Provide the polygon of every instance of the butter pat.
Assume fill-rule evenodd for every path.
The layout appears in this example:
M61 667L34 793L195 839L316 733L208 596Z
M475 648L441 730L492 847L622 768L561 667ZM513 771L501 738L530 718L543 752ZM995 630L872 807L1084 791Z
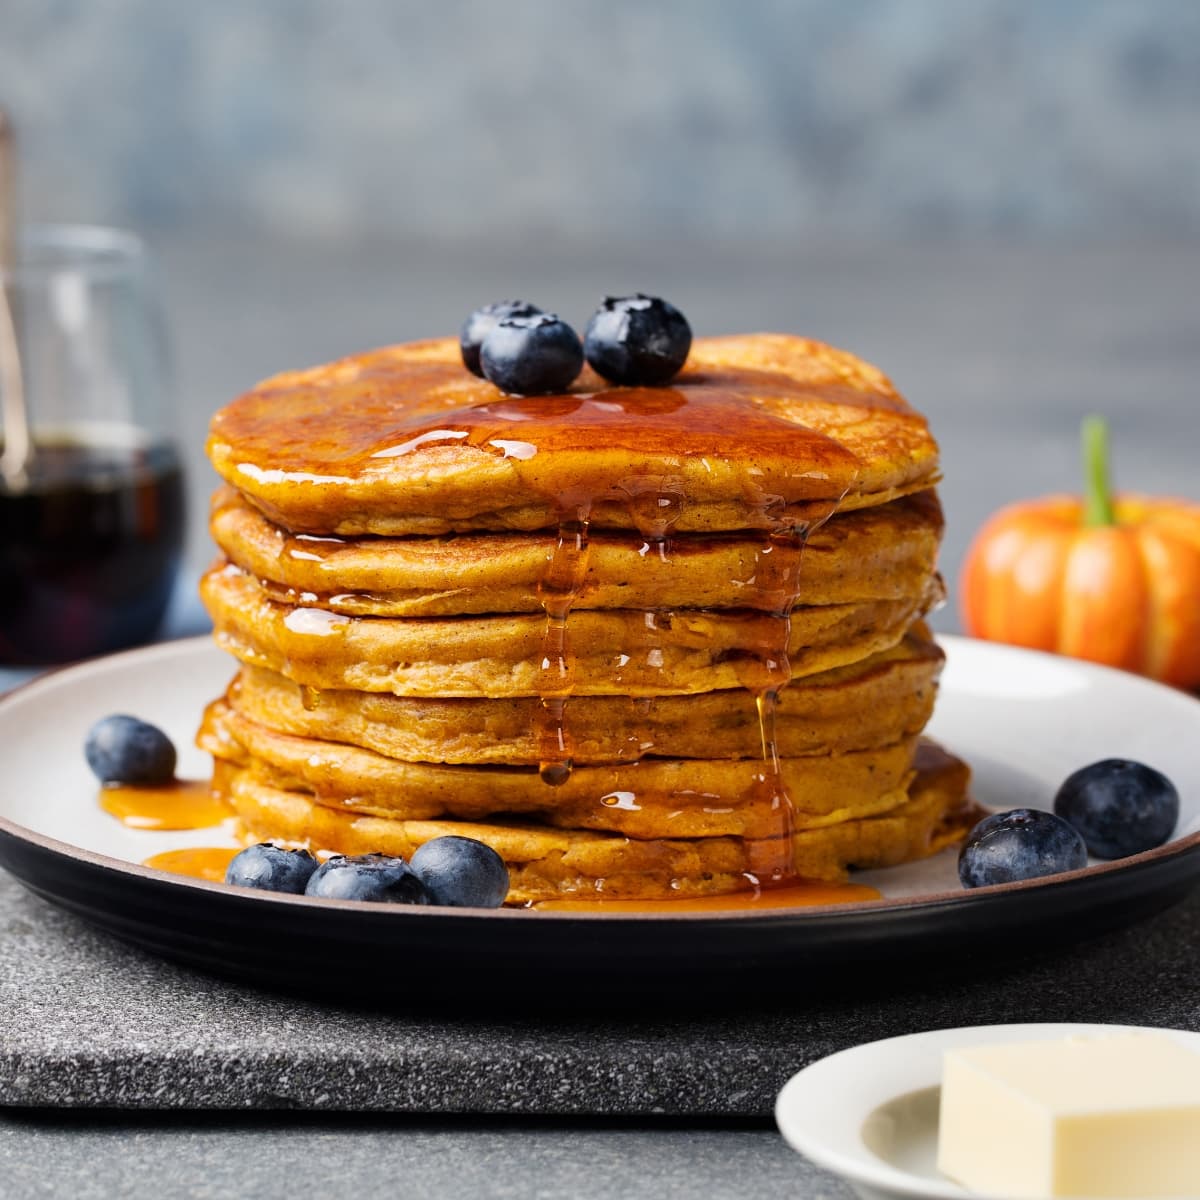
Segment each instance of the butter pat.
M938 1168L971 1190L1012 1197L1200 1197L1200 1055L1161 1034L1114 1034L1109 1036L985 1046L945 1052L939 1128Z

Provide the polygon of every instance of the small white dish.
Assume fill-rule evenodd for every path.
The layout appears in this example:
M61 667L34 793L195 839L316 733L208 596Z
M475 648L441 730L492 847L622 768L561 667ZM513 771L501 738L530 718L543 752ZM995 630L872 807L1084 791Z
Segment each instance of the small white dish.
M1163 1033L1200 1052L1200 1033L1177 1030L1148 1030L1130 1026L1074 1023L1044 1023L964 1027L923 1032L870 1043L830 1055L795 1074L780 1092L775 1109L776 1121L788 1145L815 1163L843 1177L863 1200L942 1200L1010 1200L1001 1196L969 1191L936 1170L938 1111L943 1052L949 1048L1129 1032Z

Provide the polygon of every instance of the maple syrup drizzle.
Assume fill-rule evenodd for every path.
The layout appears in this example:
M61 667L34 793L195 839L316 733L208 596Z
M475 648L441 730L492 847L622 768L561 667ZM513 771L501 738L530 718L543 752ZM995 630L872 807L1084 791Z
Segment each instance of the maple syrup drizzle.
M200 829L220 825L233 814L225 801L212 794L209 781L177 780L162 786L105 786L99 791L99 806L131 829L174 831Z
M572 516L559 521L556 543L548 558L546 568L538 582L537 594L545 615L535 736L540 758L539 773L544 783L559 787L568 780L573 768L573 748L565 718L566 702L574 685L575 663L568 641L568 619L570 611L586 580L588 563L590 506L585 503L577 506Z
M783 507L776 499L763 502L762 513L776 522L757 554L753 583L758 596L758 606L768 614L764 636L742 669L743 683L753 695L759 727L762 767L755 779L751 801L755 824L745 838L749 883L758 888L776 888L796 878L794 851L794 806L784 781L778 754L777 716L779 692L791 682L792 669L789 654L792 613L800 593L803 558L808 537L835 514L840 504L840 497L803 524L791 524L773 515Z
M240 852L239 848L209 847L174 849L153 855L143 861L141 865L175 874L215 882L224 882L227 867L234 857Z
M771 910L853 903L881 899L881 892L867 885L827 883L818 881L798 881L783 886L688 898L653 900L587 899L561 899L538 901L529 906L535 911L551 911L670 914L688 912L767 911Z
M678 481L668 476L639 476L623 479L616 488L626 499L626 510L632 524L644 540L639 553L654 556L666 566L675 555L676 540L673 535L682 513L683 492ZM626 736L621 761L635 763L654 751L654 742L634 724ZM644 616L646 630L654 633L670 626L673 614L669 610L647 611ZM608 796L600 798L603 805L635 811L639 808L635 792L618 792L615 801ZM646 655L646 666L655 667L661 666L661 646L651 646ZM630 697L634 710L647 715L652 701L647 697Z
M761 764L749 796L754 819L745 839L748 881L757 888L777 887L795 876L793 843L794 813L779 762L777 738L777 699L780 690L790 682L791 669L788 654L790 615L799 587L802 542L797 531L780 529L770 532L756 555L754 585L769 620L763 623L765 635L742 668L743 683L753 696L759 728Z
M626 497L626 507L634 527L649 544L664 563L668 561L672 548L670 542L671 536L681 516L684 496L680 483L670 477L656 476L638 476L624 479L617 484L617 491Z

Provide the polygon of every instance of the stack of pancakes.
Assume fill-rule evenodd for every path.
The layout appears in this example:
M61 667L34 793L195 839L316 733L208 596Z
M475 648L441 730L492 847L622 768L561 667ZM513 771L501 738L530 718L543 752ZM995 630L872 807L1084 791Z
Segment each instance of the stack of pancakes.
M931 853L961 836L966 767L918 737L931 713L942 657L921 620L942 593L934 565L943 522L935 494L938 452L925 424L879 372L846 353L801 338L762 335L697 340L685 369L667 388L614 388L586 370L566 395L512 398L465 371L454 340L401 345L268 380L214 417L208 452L226 484L215 497L210 528L224 556L201 584L219 643L242 663L225 696L208 707L199 742L216 757L214 786L233 806L248 836L349 853L409 854L425 840L454 832L487 841L509 864L512 903L569 897L660 899L726 892L796 878L841 879L849 867L889 865Z

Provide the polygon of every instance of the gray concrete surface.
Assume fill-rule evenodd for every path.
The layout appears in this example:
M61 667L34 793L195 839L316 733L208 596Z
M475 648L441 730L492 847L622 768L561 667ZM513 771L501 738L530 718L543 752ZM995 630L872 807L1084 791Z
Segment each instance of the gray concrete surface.
M851 1200L853 1193L840 1181L793 1153L772 1129L701 1126L614 1125L600 1128L564 1123L523 1124L423 1122L358 1117L310 1119L155 1118L131 1125L123 1118L27 1113L0 1116L0 1193L8 1200L210 1200L293 1200L297 1196L354 1196L356 1200L431 1200L488 1197L498 1200L697 1200L744 1200L755 1196L813 1200Z

